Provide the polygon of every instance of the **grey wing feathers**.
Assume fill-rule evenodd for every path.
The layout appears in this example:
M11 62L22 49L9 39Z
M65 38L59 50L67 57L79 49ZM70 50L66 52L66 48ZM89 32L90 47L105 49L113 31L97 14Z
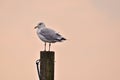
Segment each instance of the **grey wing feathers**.
M57 33L53 30L48 28L45 28L41 30L40 34L43 35L46 39L51 40L57 40L62 37L61 36L61 35Z

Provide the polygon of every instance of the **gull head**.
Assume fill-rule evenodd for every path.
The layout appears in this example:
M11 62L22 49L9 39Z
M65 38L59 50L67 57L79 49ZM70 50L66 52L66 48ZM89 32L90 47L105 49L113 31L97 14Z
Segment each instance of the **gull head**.
M36 27L35 25L34 29L39 28L39 29L45 27L45 24L42 22L40 22Z

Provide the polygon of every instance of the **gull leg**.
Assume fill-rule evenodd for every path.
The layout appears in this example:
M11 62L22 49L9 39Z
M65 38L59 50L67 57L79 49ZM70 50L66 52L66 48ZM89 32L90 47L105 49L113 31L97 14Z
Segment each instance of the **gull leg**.
M46 51L46 43L45 41L44 47L44 51Z
M51 43L49 43L49 50L50 52Z

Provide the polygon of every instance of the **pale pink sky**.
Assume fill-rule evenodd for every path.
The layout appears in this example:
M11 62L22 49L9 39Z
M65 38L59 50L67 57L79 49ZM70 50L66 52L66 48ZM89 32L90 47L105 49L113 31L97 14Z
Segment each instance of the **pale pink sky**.
M33 28L41 21L45 23L47 27L54 29L59 32L69 40L62 43L57 43L52 45L52 50L56 51L55 60L55 80L120 80L120 9L119 0L42 0L5 0L0 0L0 37L1 35L0 44L0 80L38 80L37 72L36 69L35 60L39 58L39 53L43 48L43 42L40 41L36 34L36 32Z

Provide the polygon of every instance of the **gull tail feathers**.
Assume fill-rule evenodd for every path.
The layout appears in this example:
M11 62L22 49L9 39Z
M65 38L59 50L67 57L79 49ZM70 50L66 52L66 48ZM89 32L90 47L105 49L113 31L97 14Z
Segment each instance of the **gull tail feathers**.
M66 40L66 38L62 37L61 40Z
M59 42L61 42L67 39L63 37L59 39L55 39Z

